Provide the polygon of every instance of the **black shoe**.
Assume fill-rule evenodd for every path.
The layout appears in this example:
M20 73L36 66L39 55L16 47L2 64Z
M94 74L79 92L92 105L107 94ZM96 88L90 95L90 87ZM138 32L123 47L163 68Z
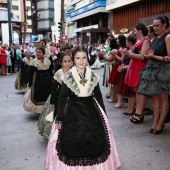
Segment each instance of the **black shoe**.
M144 116L142 115L138 115L136 112L134 115L130 120L131 122L136 124L143 123L144 119Z
M128 116L133 115L134 115L134 112L130 113L126 112L121 113Z
M153 134L158 134L162 133L165 126L164 124L163 126L160 130L156 130L156 128L153 132Z
M149 133L152 133L156 130L152 128L150 130L149 128Z

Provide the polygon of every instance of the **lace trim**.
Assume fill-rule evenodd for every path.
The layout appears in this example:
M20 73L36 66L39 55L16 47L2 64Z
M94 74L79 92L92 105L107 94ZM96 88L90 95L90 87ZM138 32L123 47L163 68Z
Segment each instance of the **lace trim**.
M45 53L44 57L50 58L51 54L50 49L46 48L45 49Z
M55 80L61 84L62 84L62 78L64 75L65 74L62 69L59 69L55 74L53 78L55 79L53 80Z
M22 59L22 63L23 61L26 65L30 65L31 61L32 63L33 58L31 56L29 61L27 57L25 57Z
M94 98L94 102L95 106L97 109L101 118L102 123L104 128L106 140L106 145L105 152L97 156L91 157L69 157L63 153L62 148L61 150L60 135L59 136L57 141L56 148L58 152L57 154L60 160L61 161L67 165L70 166L91 166L93 165L102 163L106 161L111 152L111 147L109 138L109 134L106 123L105 122L104 118L100 109L97 103ZM71 100L68 100L64 113L66 117L67 113L68 114L70 103L71 105Z
M38 58L35 58L31 61L30 66L33 66L37 68L37 70L48 70L50 65L51 65L51 61L47 58L45 56L42 63L42 61L37 59Z
M87 67L86 68L87 72L86 73L86 77L84 77L88 80L85 86L83 86L79 83L80 79L80 78L75 67L72 67L72 69L64 75L64 77L63 81L67 86L69 88L75 93L75 95L79 96L84 97L90 96L92 93L92 92L97 84L98 84L99 80L99 76L93 72Z

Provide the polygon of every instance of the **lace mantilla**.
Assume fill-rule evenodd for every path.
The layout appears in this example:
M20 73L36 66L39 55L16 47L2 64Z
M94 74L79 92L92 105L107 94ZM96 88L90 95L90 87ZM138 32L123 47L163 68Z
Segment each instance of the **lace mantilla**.
M33 58L31 56L29 61L27 57L25 57L22 59L22 63L23 61L26 65L30 65L31 61L32 63Z
M62 84L62 78L64 75L65 74L62 69L59 69L55 74L53 78L55 79L53 80L55 80L61 84Z
M51 65L51 62L48 58L44 57L43 61L39 60L36 58L35 58L31 61L30 66L33 66L37 68L37 70L48 70L50 65Z
M86 97L91 95L93 90L94 90L95 86L98 84L99 80L99 76L93 72L87 67L86 68L86 72L85 79L87 79L87 83L83 86L84 85L80 84L80 80L81 80L79 75L78 74L76 67L73 66L71 70L70 68L70 71L65 74L64 77L63 81L67 86L67 87L71 89L75 94L76 95L80 97Z

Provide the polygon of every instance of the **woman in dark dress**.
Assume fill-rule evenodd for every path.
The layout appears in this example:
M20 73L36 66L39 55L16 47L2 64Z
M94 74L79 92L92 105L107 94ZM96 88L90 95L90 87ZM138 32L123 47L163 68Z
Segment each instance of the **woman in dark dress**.
M146 58L150 59L147 64L145 68L141 71L141 79L139 85L138 92L143 94L152 96L152 106L154 115L154 119L152 127L149 131L150 133L159 134L163 131L164 125L164 121L166 117L168 110L168 94L170 94L170 40L170 35L167 33L165 33L165 29L170 26L169 25L169 19L166 17L158 17L154 22L153 24L154 30L157 35L153 41L152 43L152 47L148 49L147 53Z
M32 112L41 113L44 105L48 97L51 93L51 91L53 83L53 77L51 65L51 61L46 57L44 56L45 52L45 51L42 47L38 47L36 50L36 58L34 58L30 64L30 70L29 81L28 85L30 89L27 91L26 91L24 103L24 109L29 112Z
M30 67L29 66L33 59L31 56L31 52L28 50L26 50L25 53L25 58L24 56L22 60L21 71L21 86L24 88L26 88L29 81L29 71Z
M38 122L38 126L39 132L43 137L44 139L48 139L50 134L53 120L55 117L54 113L57 113L53 110L56 110L58 105L58 97L62 82L62 78L67 71L71 68L72 63L72 59L71 55L66 53L62 53L61 58L60 56L61 69L58 70L55 74L53 78L54 78L53 86L52 89L51 94L48 98L45 104L42 112L39 118Z
M41 47L40 47L36 49L36 58L34 58L30 64L30 73L29 82L29 86L32 90L31 94L31 98L32 102L36 105L44 105L48 97L51 93L51 91L53 83L53 77L52 79L53 73L52 75L51 61L46 57L44 57L45 53L45 50Z
M122 114L128 115L132 115L134 111L135 107L135 92L133 88L128 86L128 85L124 83L125 78L127 71L127 69L129 65L131 58L129 56L125 55L124 57L123 55L123 61L121 65L119 66L118 70L120 73L120 79L118 87L118 99L120 98L120 99L124 97L122 96L128 96L128 106L126 112L125 112ZM134 43L135 45L136 39L134 36L128 36L126 40L126 45L130 52L132 52L133 48ZM120 101L124 101L122 100L119 101L120 104ZM120 95L121 97L119 97Z
M74 48L73 53L74 66L64 76L58 100L58 104L56 120L56 129L59 129L59 133L57 142L52 145L53 153L50 153L52 158L49 162L45 162L49 164L48 170L58 169L77 170L77 169L82 170L116 170L121 164L113 136L112 131L109 125L107 117L105 113L105 108L103 103L102 96L99 85L99 77L92 71L86 66L87 62L88 53L86 48L82 46L78 46ZM51 133L54 133L55 123L53 127ZM50 141L53 139L51 134ZM47 154L47 157L51 156Z

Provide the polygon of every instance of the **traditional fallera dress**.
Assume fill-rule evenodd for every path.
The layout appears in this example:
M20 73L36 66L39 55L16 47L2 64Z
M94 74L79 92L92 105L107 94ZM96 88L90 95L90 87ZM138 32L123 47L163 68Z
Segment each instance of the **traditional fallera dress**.
M42 61L37 59L38 58L34 58L30 64L30 71L29 82L28 87L29 85L30 89L27 89L26 92L24 102L24 109L29 112L34 112L41 113L45 103L47 99L51 93L52 85L53 84L52 73L51 63L49 59L46 57L44 57L44 58Z
M65 74L63 80L59 96L58 103L56 122L62 122L62 127L59 131L58 140L54 139L55 133L55 123L54 121L47 148L46 155L45 169L48 170L116 170L121 164L115 141L113 135L111 127L110 127L103 102L102 95L99 86L99 77L87 67L85 71L84 78L80 76L75 66L70 71Z
M63 69L59 69L55 74L53 78L54 78L54 81L52 90L51 94L48 98L45 104L42 112L39 118L38 122L37 126L38 125L39 132L43 137L45 139L49 139L50 134L53 120L54 120L55 115L53 110L51 110L51 104L55 105L55 110L56 110L58 103L58 97L60 89L62 82L62 78L64 74Z
M29 81L29 72L30 66L29 66L33 59L31 56L29 59L26 57L25 56L22 60L22 64L21 68L18 73L15 81L15 86L14 84L15 89L20 90L22 90L26 88Z
M141 93L152 96L154 95L163 94L170 94L170 63L154 59L150 59L147 63L146 67L140 72L141 78L140 82L139 83L138 91ZM165 57L163 56L167 56L167 51L166 46L165 39L168 34L166 32L161 38L157 37L153 40L151 49L154 49L154 55Z

